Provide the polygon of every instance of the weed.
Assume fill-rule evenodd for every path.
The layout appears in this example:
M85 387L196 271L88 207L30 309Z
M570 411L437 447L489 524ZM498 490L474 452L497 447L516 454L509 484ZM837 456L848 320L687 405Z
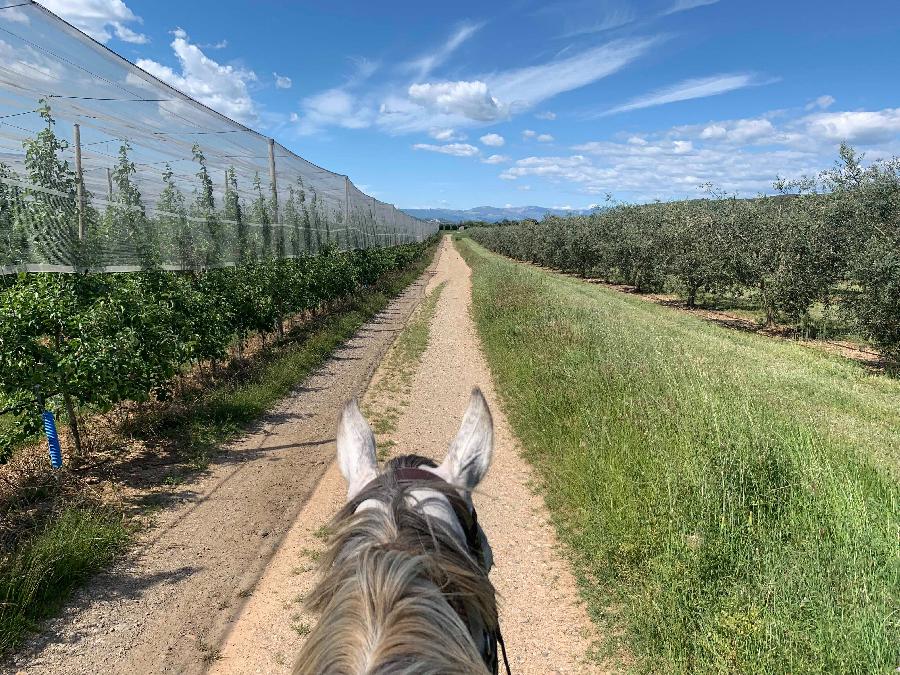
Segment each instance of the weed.
M297 616L292 623L291 628L301 637L305 637L311 633L311 627L309 623L303 621L299 621Z
M18 645L39 620L55 612L77 585L93 573L106 565L123 549L129 538L129 531L115 514L100 508L73 505L66 507L37 534L7 557L0 560L0 654Z

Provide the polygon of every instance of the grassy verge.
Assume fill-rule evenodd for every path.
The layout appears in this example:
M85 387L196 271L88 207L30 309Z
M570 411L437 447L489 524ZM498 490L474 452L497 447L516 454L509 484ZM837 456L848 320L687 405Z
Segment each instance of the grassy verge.
M109 563L127 544L129 532L120 514L94 507L70 505L64 508L46 523L45 527L0 563L0 654L17 645L29 631L34 629L39 620L55 612L62 604L72 589L89 576Z
M513 263L463 239L458 245L473 270L474 315L513 428L541 474L546 497L564 541L568 544L591 614L609 637L605 655L628 653L636 670L659 672L887 672L897 666L900 637L900 549L898 545L900 490L900 381L873 375L857 364L785 342L724 329L690 316L606 289Z
M162 454L174 453L173 464L185 472L205 468L217 445L235 435L293 389L306 376L423 272L434 255L434 246L426 255L408 268L385 276L374 286L358 292L342 308L301 327L275 347L265 350L236 378L171 407L138 420L129 433L149 443L151 464ZM60 474L58 484L43 476L38 494L30 487L19 495L18 502L4 505L3 517L16 517L21 533L5 555L0 549L0 655L16 648L39 621L58 610L72 590L92 574L110 563L127 545L133 528L126 518L121 504L101 505L87 499L78 487L82 484L69 474Z

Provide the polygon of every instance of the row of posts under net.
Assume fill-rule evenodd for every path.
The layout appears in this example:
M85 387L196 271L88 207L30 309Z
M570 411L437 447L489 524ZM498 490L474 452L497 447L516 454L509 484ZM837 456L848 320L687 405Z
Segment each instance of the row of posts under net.
M0 10L0 53L13 55L0 62L0 274L17 272L128 271L150 268L192 270L235 265L247 261L315 254L327 249L354 249L422 241L437 228L363 193L345 176L316 166L254 130L217 113L107 49L40 6L28 2Z
M435 227L361 193L346 176L341 177L344 190L343 200L330 200L320 195L297 174L287 186L279 187L275 141L268 139L270 172L265 187L257 174L248 189L240 185L240 175L233 166L219 168L220 185L214 183L215 168L198 145L192 158L199 187L185 191L169 163L165 163L160 178L163 184L157 195L148 189L151 205L144 204L142 181L128 155L131 144L121 144L118 164L102 167L107 187L99 194L87 186L78 122L74 124L71 143L73 159L71 166L64 158L56 161L50 187L34 182L48 173L25 166L24 177L8 164L0 164L0 273L90 271L120 272L151 268L186 270L220 267L269 258L289 258L318 253L328 248L355 249L420 241L429 236ZM46 153L34 153L45 160Z

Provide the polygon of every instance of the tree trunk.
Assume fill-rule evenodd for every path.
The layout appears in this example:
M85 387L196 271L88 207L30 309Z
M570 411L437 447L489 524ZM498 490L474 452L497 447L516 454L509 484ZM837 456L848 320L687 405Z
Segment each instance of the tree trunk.
M79 458L83 456L83 449L79 426L71 396L67 389L63 389L63 397L67 415L70 430L75 448L75 456Z
M75 456L81 457L83 453L83 449L79 427L72 398L65 383L61 383L61 388L69 426L75 448ZM57 353L60 351L62 342L62 332L61 327L57 329L55 337L55 345Z
M691 286L689 290L687 301L687 306L690 308L696 308L696 299L699 288Z

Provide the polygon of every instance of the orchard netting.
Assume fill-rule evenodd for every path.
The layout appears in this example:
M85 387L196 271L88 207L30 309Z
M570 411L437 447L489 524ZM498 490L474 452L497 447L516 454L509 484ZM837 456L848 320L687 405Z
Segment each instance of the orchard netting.
M178 270L218 267L269 257L295 257L333 247L349 249L423 241L437 228L362 193L347 177L318 167L257 132L219 114L140 69L33 2L0 0L0 272L130 271L149 267Z

